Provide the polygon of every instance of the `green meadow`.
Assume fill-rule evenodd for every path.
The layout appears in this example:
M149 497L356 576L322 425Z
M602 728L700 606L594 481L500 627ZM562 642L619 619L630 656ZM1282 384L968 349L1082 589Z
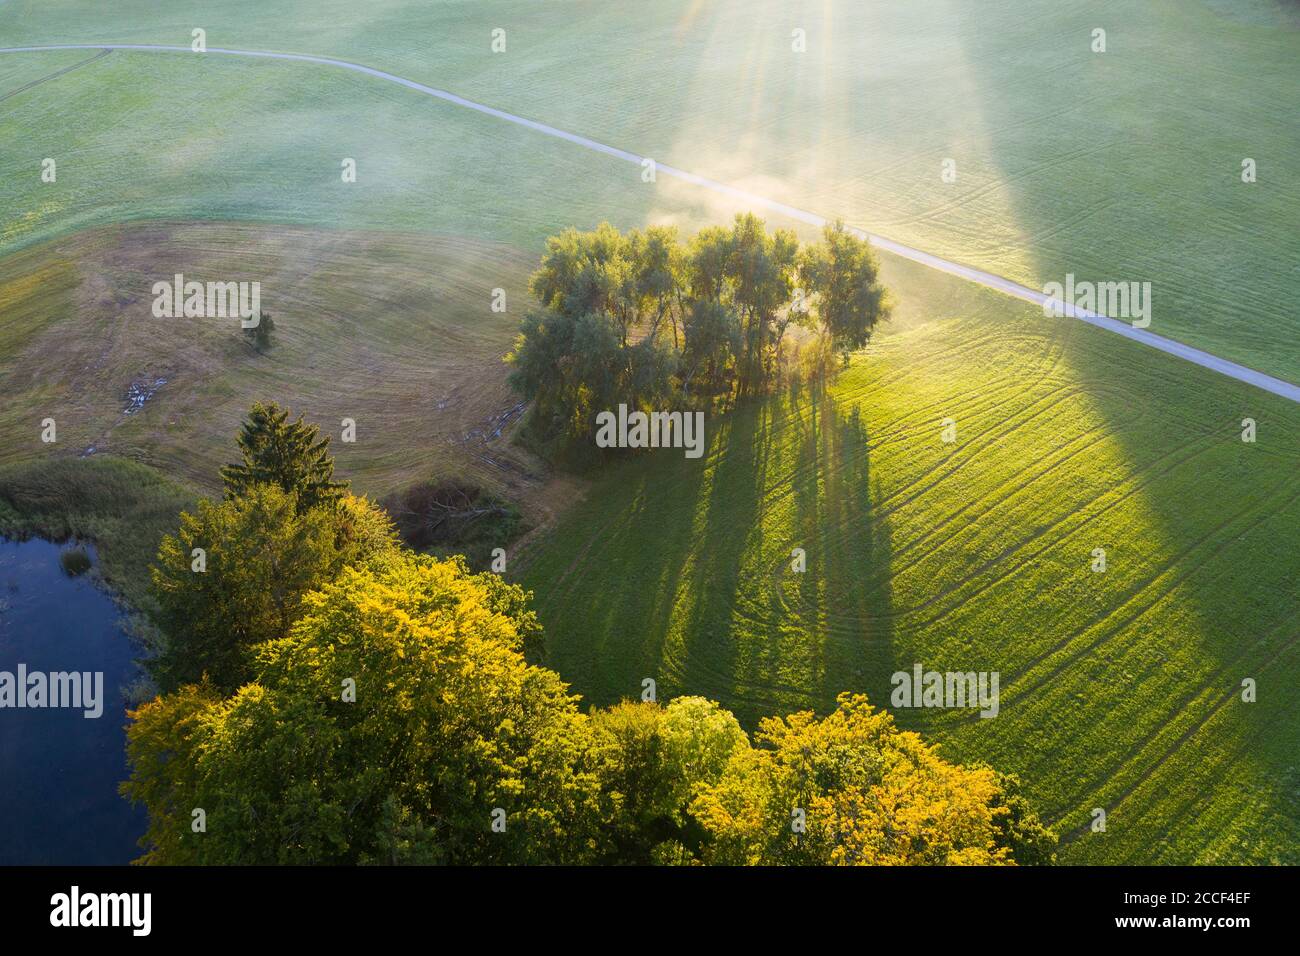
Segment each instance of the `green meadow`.
M637 695L649 677L663 699L687 692L716 697L751 724L764 714L807 708L825 711L845 687L886 703L897 671L997 671L1001 682L1001 712L987 721L971 711L896 710L900 723L943 742L946 753L1021 773L1043 815L1061 829L1068 862L1151 863L1297 862L1300 724L1290 693L1300 677L1298 564L1300 408L1165 359L1114 347L1106 336L946 279L902 273L892 282L928 320L886 334L827 390L793 388L766 403L710 422L709 452L696 462L675 451L652 452L610 468L549 536L532 547L522 579L536 592L553 665L596 703ZM1243 443L1240 424L1245 415L1258 419L1259 442ZM1107 833L1087 831L1097 806L1108 811ZM1245 677L1261 688L1257 704L1239 699ZM806 552L806 573L791 570L795 547ZM955 422L956 442L942 441L943 420ZM1106 571L1093 571L1096 548L1105 549Z
M1293 121L1294 63L1300 51L1300 19L1292 6L1270 0L1230 3L1195 0L1117 0L1083 7L1012 0L842 3L782 0L625 2L502 0L419 3L409 0L249 0L220 4L128 0L110 5L10 2L0 8L0 44L110 41L188 45L193 27L205 28L209 45L324 54L387 70L822 214L1035 287L1065 278L1152 282L1155 331L1282 377L1300 378L1300 339L1290 307L1299 244L1291 212L1300 202L1300 130ZM388 84L377 119L402 124L399 150L384 139L361 141L337 118L349 99L381 81L308 64L234 65L244 82L232 99L186 77L116 53L84 71L103 92L101 123L148 117L139 92L163 77L174 92L151 136L114 138L125 159L156 175L159 136L189 143L172 160L183 167L213 153L215 137L247 145L221 188L169 199L135 177L113 177L110 190L140 216L162 201L196 215L340 220L371 214L379 222L442 225L428 188L470 188L479 156L463 148L454 106L425 104L409 122L397 119L415 93ZM634 167L593 176L583 151L526 132L495 131L490 156L508 189L484 194L453 226L530 233L517 196L545 188L561 221L591 225L618 207L580 187L611 180L627 190L637 186ZM49 151L0 156L0 201L24 210L41 205L29 170ZM327 167L311 175L317 145L325 156L356 155L372 185L341 198ZM104 206L44 215L37 229L56 232L116 213ZM58 118L77 88L58 82L46 89L45 116ZM264 136L277 116L293 115L295 135ZM1243 158L1256 160L1259 181L1248 185L1239 178ZM1107 30L1106 53L1089 48L1095 27ZM494 28L506 29L506 52L489 49ZM940 181L943 160L955 160L957 181ZM794 29L805 30L806 52L791 51ZM76 151L78 141L42 145ZM242 100L257 90L270 102Z
M377 497L418 479L466 474L521 502L539 527L512 554L509 574L534 590L551 665L593 704L637 696L649 676L661 698L702 693L733 709L750 728L764 714L827 706L845 689L887 704L895 670L999 671L1000 714L899 709L899 722L940 742L945 756L1017 772L1072 863L1299 863L1300 638L1300 407L1240 383L885 254L881 270L898 306L892 324L827 388L798 384L708 424L709 452L699 461L665 450L580 475L557 474L492 429L513 402L503 368L544 238L570 225L676 223L687 234L745 208L677 181L641 182L638 167L366 76L324 66L176 53L57 51L0 56L0 527L80 532L119 544L118 574L138 574L167 510L212 487L248 403L276 397L332 430L344 415L358 420L358 444L335 444L340 474ZM84 4L0 2L0 46L104 41L183 44L202 26L210 45L316 53L378 67L828 216L1033 286L1065 278L1153 282L1154 331L1294 381L1300 378L1300 329L1295 320L1300 133L1293 119L1298 25L1283 4L1114 0L1089 8L1007 2L746 3L333 0ZM261 280L280 343L260 357L230 332L153 319L148 289L177 270ZM137 414L123 409L130 384L168 380ZM57 418L61 442L42 446L38 423ZM492 28L508 29L507 53L490 53ZM1089 51L1092 28L1108 29L1107 53ZM1258 183L1240 181L1242 158L1258 160ZM57 159L57 184L40 181L42 158ZM357 183L341 183L342 158L357 159ZM1107 832L1090 832L1093 807L1107 810ZM496 287L508 291L506 314L489 310ZM794 28L807 30L807 52L790 51ZM943 159L956 159L957 182L940 181ZM1258 441L1241 441L1242 419L1257 421ZM791 571L792 549L805 550L807 571ZM1256 704L1239 697L1246 678L1259 687Z

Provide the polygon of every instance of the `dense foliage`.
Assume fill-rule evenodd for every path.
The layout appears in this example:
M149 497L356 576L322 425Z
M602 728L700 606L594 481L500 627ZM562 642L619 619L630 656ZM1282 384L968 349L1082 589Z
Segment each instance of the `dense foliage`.
M190 685L135 712L129 746L134 773L126 793L150 807L151 861L172 863L557 862L582 854L584 829L594 825L595 780L583 768L585 720L555 673L525 663L523 603L502 598L503 586L467 572L462 563L410 556L381 568L351 569L304 601L303 614L287 635L257 648L253 680L226 697L209 685ZM494 838L491 813L498 805L508 811L508 839ZM206 810L206 832L192 832L192 808Z
M285 636L300 612L303 596L352 565L359 564L396 547L396 536L386 516L364 499L349 495L336 502L300 511L298 497L274 484L255 484L243 494L218 503L202 499L193 513L182 512L177 533L163 537L151 574L153 601L150 618L164 637L159 653L150 661L150 671L163 690L206 677L218 688L234 689L249 675L249 650L262 642Z
M737 216L731 228L709 227L683 245L673 227L653 227L621 233L606 222L590 233L571 229L548 240L545 254L530 286L541 307L527 314L511 355L511 385L531 402L529 424L543 439L578 439L592 434L596 414L622 403L638 409L697 408L765 391L777 378L788 333L793 326L805 330L811 348L845 356L866 345L876 325L889 315L889 306L868 241L837 224L825 228L822 242L801 249L795 234L781 229L769 235L762 220L750 214Z
M461 557L441 561L401 549L386 515L351 494L301 508L299 483L330 471L309 457L310 469L280 469L277 478L231 489L225 502L203 502L160 547L153 580L166 647L153 666L165 693L133 711L127 746L132 772L122 792L149 810L145 863L525 863L916 864L1050 862L1052 841L1011 781L988 768L955 766L858 696L843 695L836 710L822 719L808 712L763 721L752 743L732 713L699 697L621 704L584 713L557 673L535 663L542 633L526 592L492 573L473 573ZM202 570L192 562L197 547L207 549Z
M872 709L864 696L843 694L835 711L820 721L810 711L762 721L756 737L760 746L741 750L729 763L721 781L701 789L691 809L713 837L707 856L710 862L733 864L856 864L860 865L995 864L1013 862L1013 849L998 826L1000 786L992 769L966 768L945 762L914 733L897 731L889 714Z

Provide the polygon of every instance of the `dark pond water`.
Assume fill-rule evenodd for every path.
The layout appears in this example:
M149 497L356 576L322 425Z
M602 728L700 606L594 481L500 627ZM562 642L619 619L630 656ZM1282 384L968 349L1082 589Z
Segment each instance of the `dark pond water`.
M84 707L32 708L0 707L0 864L123 864L141 854L136 841L145 829L145 813L117 795L117 786L125 777L125 704L121 689L137 676L134 647L121 628L121 612L88 574L71 578L60 565L60 553L68 547L41 540L18 542L0 539L0 682L6 672L16 679L20 663L28 673L102 672L101 717L87 719Z

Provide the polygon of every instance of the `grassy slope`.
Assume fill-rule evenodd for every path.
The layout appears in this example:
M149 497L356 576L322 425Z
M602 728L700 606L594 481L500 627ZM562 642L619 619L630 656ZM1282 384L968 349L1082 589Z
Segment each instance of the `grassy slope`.
M276 397L335 430L345 415L358 421L357 445L336 444L340 470L364 491L381 496L410 481L459 474L495 487L540 519L573 493L568 482L540 488L536 462L517 449L489 440L501 412L514 406L499 359L512 344L543 238L572 221L592 225L607 215L625 224L642 223L658 208L694 227L711 220L712 205L663 197L628 168L468 111L335 71L321 76L283 64L207 59L197 71L188 59L117 53L13 98L0 129L20 131L29 173L0 183L20 205L26 178L39 179L39 156L60 156L59 176L27 214L7 222L11 254L0 261L0 369L10 397L0 415L0 464L97 450L153 464L201 489L211 488L244 409L255 399ZM277 318L277 345L266 357L253 355L228 323L153 319L151 284L178 271L195 278L259 280L264 308ZM169 380L140 413L124 415L129 384L161 377ZM38 423L49 415L59 423L59 446L41 445ZM357 157L360 181L346 186L339 179L338 158ZM24 76L42 75L65 64L66 54L49 53ZM88 228L72 239L28 243L71 224ZM506 289L508 312L490 312L493 288ZM101 228L107 220L155 220L170 221ZM326 233L274 224L305 223L335 227ZM258 220L258 225L179 220Z
M892 280L927 322L902 322L822 396L799 391L710 426L710 452L699 462L663 451L612 468L548 538L534 544L523 580L537 591L553 664L598 703L637 694L643 677L655 677L665 697L688 691L722 699L745 719L805 706L824 708L846 687L887 701L895 669L995 670L1001 673L1002 713L990 721L955 712L904 711L900 721L943 742L948 753L1022 772L1044 813L1074 838L1098 805L1110 812L1109 833L1070 841L1065 858L1078 862L1300 862L1296 755L1300 723L1288 695L1300 674L1296 538L1300 529L1299 408L1158 357L1111 348L1106 335L950 282L901 273ZM1261 701L1247 706L1235 697L1244 676L1259 681ZM1238 424L1245 414L1258 419L1261 441L1244 445ZM806 549L810 569L802 576L788 569L792 547ZM940 442L940 421L951 416L959 425L956 445ZM1095 547L1108 550L1107 572L1089 570Z
M874 229L914 245L1036 285L1073 271L1080 279L1152 281L1157 331L1291 379L1300 379L1300 331L1287 308L1295 293L1297 239L1288 214L1300 200L1300 134L1290 115L1300 31L1272 0L1233 5L1117 0L1083 9L1016 2L828 4L779 0L703 4L682 0L655 3L507 0L474 3L334 0L168 4L128 0L110 6L72 3L30 17L25 2L0 7L0 35L15 43L97 40L185 43L193 26L204 25L211 44L328 53L376 65ZM215 137L231 123L258 132L278 109L317 107L328 69L291 64L296 80L241 62L251 85L274 81L282 94L272 111L224 110L233 103L196 96L183 79L166 115L171 134L188 137L203 118ZM493 155L523 189L535 186L541 169L560 202L570 197L556 170L586 181L570 163L578 149L564 146L555 164L537 135ZM395 187L408 181L400 155L367 146L335 123L299 145L333 155L365 153L373 179ZM297 175L305 156L268 147L257 180L273 172L296 218L319 215ZM229 178L188 196L204 215L268 215L266 204L242 204L231 182L253 190L236 162ZM403 225L424 205L404 192L368 210L340 204L329 220ZM120 213L85 196L41 219L33 235ZM31 177L18 177L0 197L21 209L38 203ZM147 186L114 177L112 190L132 193L132 210L157 208ZM509 190L483 203L503 219L517 217ZM1243 156L1258 160L1261 180L1251 187L1238 181ZM958 163L958 183L942 184L938 165L948 156ZM507 29L508 53L489 52L490 29ZM1090 32L1107 28L1109 53L1090 53ZM808 52L790 53L790 30L808 30ZM86 68L110 79L128 61L124 58ZM145 161L155 142L136 139L131 162ZM18 150L9 161L25 171L33 160ZM213 148L201 133L191 158ZM331 189L323 171L315 185Z
M542 520L574 495L574 481L544 481L532 456L492 437L503 411L515 406L500 359L513 341L543 237L574 221L593 224L608 213L626 223L644 221L659 200L631 166L613 176L605 161L471 113L340 73L320 77L287 66L210 60L198 71L186 60L115 54L10 98L0 128L24 172L0 182L0 206L27 210L0 223L10 254L0 260L0 375L7 399L0 413L0 467L17 465L29 485L47 461L57 482L87 448L154 466L196 493L213 490L218 466L230 458L237 424L251 401L275 397L334 431L345 415L359 423L356 445L334 444L340 473L377 498L413 481L454 475L479 481L520 504L529 520ZM259 280L265 307L277 320L276 346L265 356L254 355L229 323L152 318L152 284L179 271L195 278ZM13 89L86 58L47 53L0 58ZM168 381L137 414L125 415L127 387L160 377ZM26 195L45 155L59 157L58 182ZM338 178L338 157L358 158L360 181L345 187ZM710 207L674 202L684 222L703 223ZM59 424L56 445L40 442L40 422L50 416ZM493 288L507 291L507 313L490 311ZM327 233L278 223L335 226ZM86 492L104 489L91 470ZM74 237L37 241L81 226ZM84 501L84 512L97 513L100 501Z

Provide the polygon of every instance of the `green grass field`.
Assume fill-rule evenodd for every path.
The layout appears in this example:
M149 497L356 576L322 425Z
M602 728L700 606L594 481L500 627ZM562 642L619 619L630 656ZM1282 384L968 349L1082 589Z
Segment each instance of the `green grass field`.
M1300 723L1290 696L1300 674L1296 538L1300 531L1299 408L1163 358L1113 347L1105 335L950 281L918 275L893 287L930 293L906 299L932 319L888 334L822 395L800 389L711 425L709 452L698 462L672 452L652 453L611 468L548 538L534 543L523 580L537 593L553 666L599 704L639 694L643 677L655 678L662 697L698 692L725 702L745 720L800 708L827 709L845 687L887 702L892 672L925 669L1000 672L1003 711L989 721L961 711L899 710L899 722L943 742L945 752L1023 774L1038 805L1069 839L1063 858L1072 862L1297 862ZM1108 833L1076 837L1095 806L1109 812ZM1258 704L1236 697L1246 676L1262 688ZM1240 420L1258 418L1259 442L1241 442ZM941 442L941 422L957 421L957 443ZM790 570L795 547L807 551L807 573ZM1091 571L1092 550L1106 548L1107 571Z
M842 689L887 701L890 673L913 666L1000 671L1003 710L993 721L934 711L901 711L900 721L940 741L946 755L1019 772L1044 816L1062 828L1067 862L1300 862L1300 718L1288 700L1298 681L1300 407L1140 346L882 254L883 276L899 305L892 325L827 392L796 389L709 425L711 452L699 462L668 453L639 457L590 477L555 476L507 439L485 440L512 402L500 363L526 304L525 284L545 236L570 225L677 223L688 233L742 208L677 182L641 183L637 167L363 76L313 65L159 53L64 51L1 56L0 156L0 501L3 526L63 528L109 539L104 563L138 568L159 512L211 487L250 401L276 397L332 429L343 415L358 420L358 444L335 444L340 473L377 496L415 479L468 473L556 522L529 538L510 569L535 591L553 667L596 704L634 695L653 676L662 697L701 692L744 718L831 702ZM868 3L305 2L45 4L0 3L0 45L106 41L182 44L202 25L211 45L319 53L377 66L818 212L1034 286L1065 276L1153 282L1156 331L1292 380L1300 379L1295 220L1300 137L1291 115L1300 32L1276 3L1108 2L1085 12L1053 5ZM261 279L281 343L260 357L227 330L153 319L148 288L174 271ZM185 486L127 500L117 459L140 462ZM124 414L131 383L168 379L138 414ZM1110 53L1088 52L1091 27L1108 27ZM1108 810L1106 834L1085 833L1093 806ZM44 416L59 420L58 446L39 443ZM509 29L508 53L488 52L493 26ZM1243 155L1259 160L1259 183L1238 180ZM358 183L340 183L341 158L358 159ZM808 29L808 53L790 53L792 27ZM507 288L509 312L489 311L491 288ZM789 572L791 548L807 549L808 573ZM1244 677L1258 680L1258 704L1236 697ZM1258 443L1239 441L1243 417L1259 421ZM39 181L45 156L58 159L57 184ZM940 182L939 162L957 159L958 183ZM940 442L942 419L957 421L958 442ZM1095 547L1107 549L1108 571L1089 570Z
M362 62L861 226L1038 288L1071 272L1082 279L1153 282L1154 331L1291 380L1300 379L1300 337L1290 307L1299 245L1290 212L1300 203L1300 131L1291 118L1300 27L1294 7L1269 0L1244 3L1120 0L1087 6L1026 6L1014 0L824 4L783 0L624 2L501 0L465 2L266 0L223 3L126 1L110 5L9 3L0 8L0 44L113 41L186 45L198 25L214 46L316 53ZM459 218L436 201L440 189L475 190L483 175L448 105L422 104L424 123L399 121L416 93L309 64L164 65L117 53L19 99L46 119L95 107L89 122L32 124L10 114L25 147L0 158L0 206L44 208L34 171L43 155L100 157L95 138L109 136L118 158L78 182L81 191L51 207L21 235L36 236L127 215L271 218L537 238L544 226L520 202L540 189L571 223L594 223L622 204L581 187L607 183L635 191L635 170L523 131L493 130L492 165L505 189L483 188ZM384 103L372 116L386 136L368 139L338 117L373 85ZM224 173L183 191L155 188L215 154ZM363 188L341 196L333 170L342 154L361 159ZM194 74L230 68L241 78L219 98ZM170 99L151 116L147 81L166 82ZM1240 182L1241 160L1258 161L1258 183ZM507 52L491 53L490 31L507 29ZM1094 27L1107 29L1107 53L1089 50ZM806 30L807 53L791 52L791 30ZM939 180L944 158L957 161L957 183ZM670 215L644 196L642 214ZM658 194L693 190L661 181ZM117 175L123 167L147 170L147 177Z

